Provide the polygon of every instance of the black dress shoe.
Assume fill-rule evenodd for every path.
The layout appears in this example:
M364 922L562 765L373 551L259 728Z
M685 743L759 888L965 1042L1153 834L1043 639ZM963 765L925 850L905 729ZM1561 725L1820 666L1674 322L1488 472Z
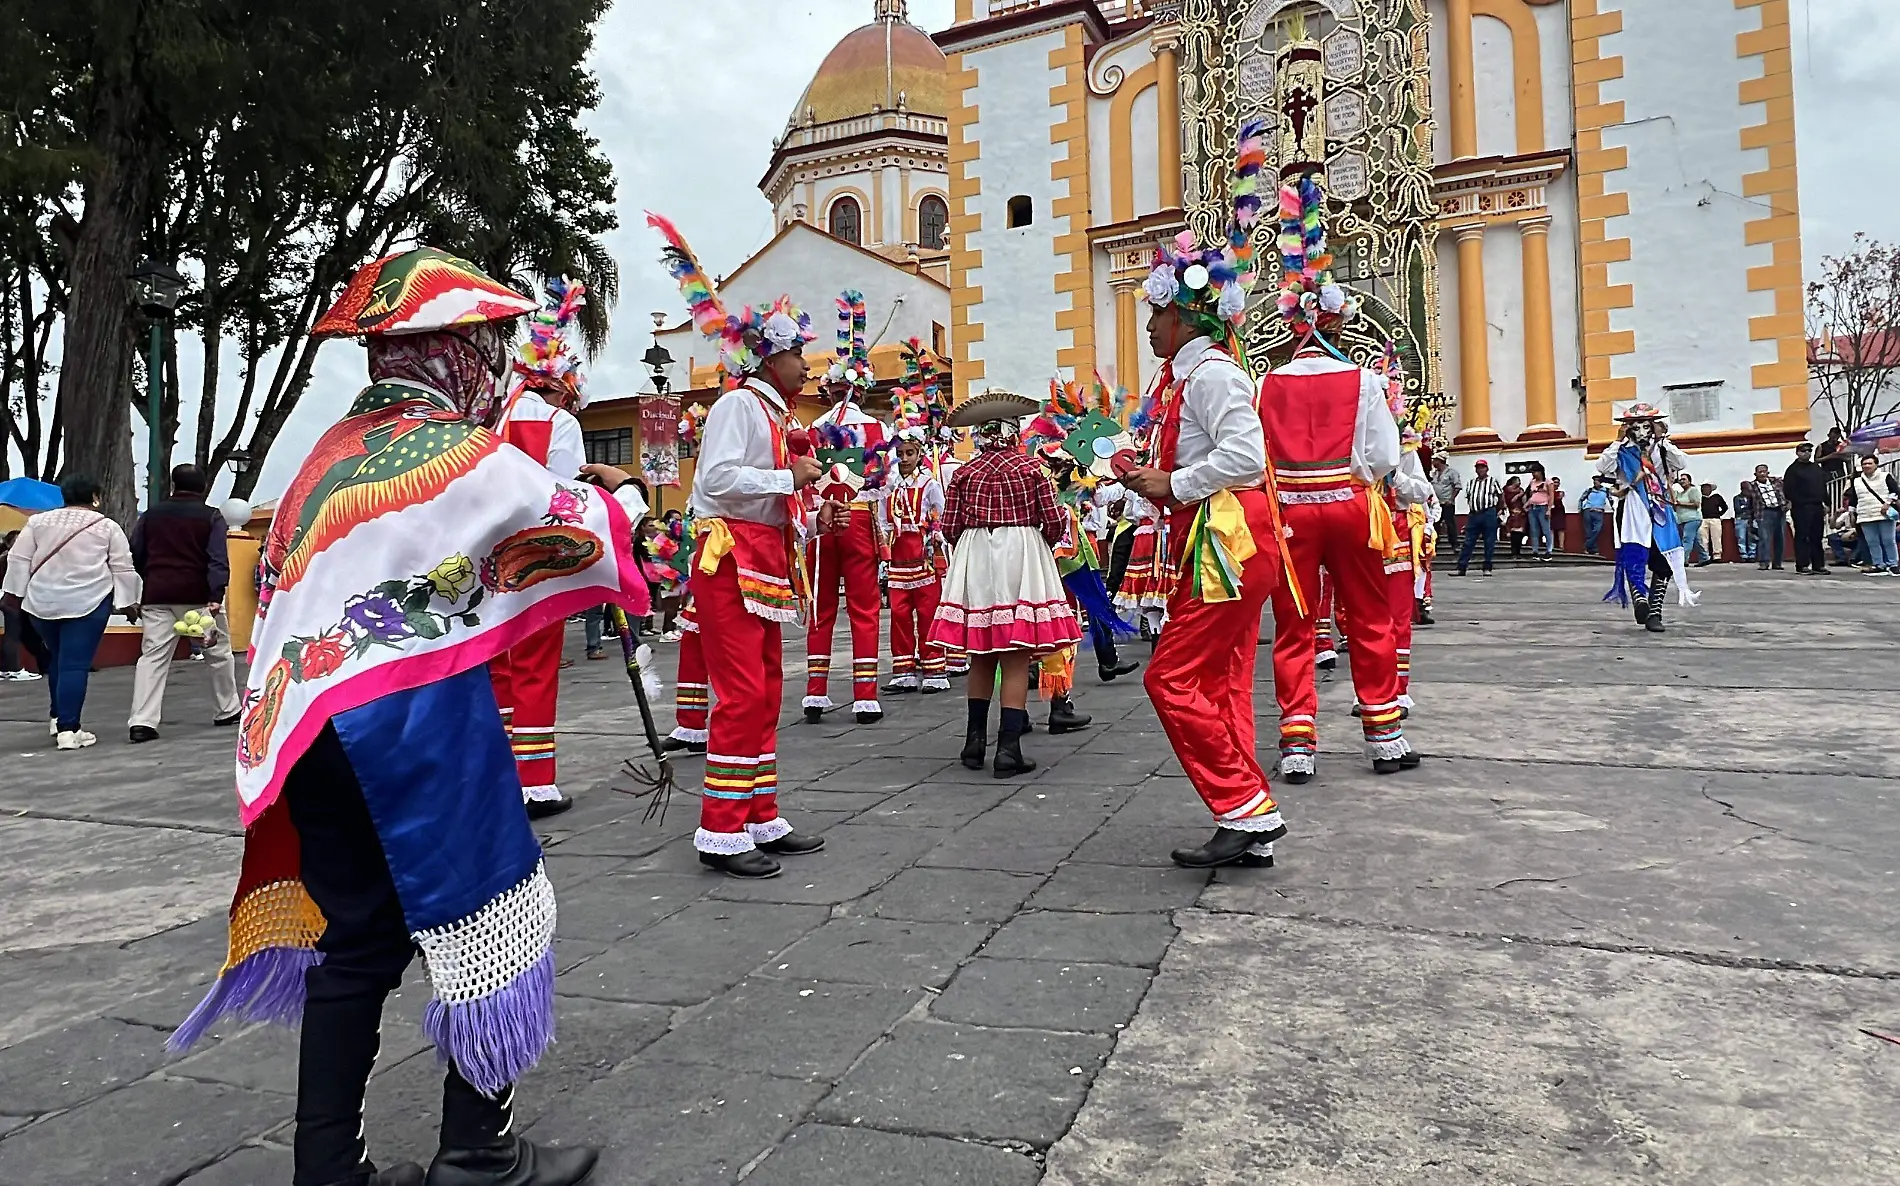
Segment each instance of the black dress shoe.
M1269 832L1244 831L1225 827L1217 827L1213 836L1207 843L1199 847L1173 850L1170 855L1175 864L1189 868L1211 868L1238 863L1254 845L1276 839L1285 834L1284 826Z
M1129 674L1139 669L1141 665L1139 661L1130 659L1110 665L1098 665L1098 674L1102 683L1112 682L1121 676Z
M1283 772L1279 775L1281 780L1291 785L1302 785L1307 783L1313 778L1313 773L1305 771L1294 771L1290 772Z
M1402 755L1399 762L1402 769L1413 769L1419 766L1421 761L1421 756L1415 751L1408 751L1406 754Z
M214 718L213 725L217 727L229 727L237 725L240 721L242 716L242 711L240 710L223 717Z
M972 729L966 733L966 742L960 755L960 761L964 767L974 770L983 770L986 761L987 739L985 729Z
M1391 759L1375 758L1372 763L1374 775L1389 775L1399 772L1402 768L1402 760L1395 758Z
M875 724L882 720L884 715L881 711L859 711L854 713L854 717L857 724L864 725Z
M577 1186L590 1176L598 1159L598 1150L587 1147L568 1148L537 1145L523 1138L513 1138L513 1144L489 1148L439 1151L425 1178L425 1186Z
M672 753L681 752L702 755L708 752L707 742L695 742L683 740L669 736L661 741L661 753Z
M781 871L780 863L756 849L734 854L718 854L702 852L697 854L702 865L738 878L761 879L777 876Z
M757 850L776 855L800 855L812 853L822 850L825 846L825 840L820 836L790 832L776 840L757 844Z
M1337 662L1336 658L1330 658L1322 660L1317 660L1316 667L1320 670L1330 672L1336 670Z
M1048 722L1048 731L1052 736L1080 730L1088 727L1092 720L1091 714L1077 712L1069 698L1063 697L1051 701Z
M531 820L542 819L563 813L574 807L574 799L566 797L547 800L526 800L527 815Z
M808 724L817 724L822 722L824 710L817 707L806 707L804 710L804 721Z
M152 741L159 739L160 735L157 729L149 726L138 725L130 727L129 734L130 743L137 744Z

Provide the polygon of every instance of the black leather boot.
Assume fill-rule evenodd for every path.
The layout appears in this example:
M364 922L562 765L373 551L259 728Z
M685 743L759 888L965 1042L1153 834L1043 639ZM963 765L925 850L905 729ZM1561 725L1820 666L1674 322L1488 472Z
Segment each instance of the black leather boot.
M1644 622L1646 630L1653 633L1662 633L1665 629L1663 621L1663 607L1669 584L1668 578L1658 578L1653 581Z
M817 724L822 722L824 711L821 707L804 707L804 721L808 724Z
M1051 735L1058 735L1087 728L1092 720L1092 715L1078 712L1067 697L1061 697L1051 701L1048 722L1048 730Z
M966 731L966 741L960 756L961 765L972 770L981 770L985 766L987 745L987 722L990 703L989 699L969 699L967 703L968 717Z
M1637 625L1642 626L1646 625L1648 619L1650 596L1638 596L1631 594L1631 607L1634 620Z
M577 1186L590 1176L598 1159L598 1150L587 1147L565 1148L539 1145L516 1136L494 1146L466 1149L441 1149L424 1179L426 1186Z
M707 743L703 741L696 742L688 741L669 736L661 741L661 752L666 753L677 753L681 752L700 755L707 753Z
M567 797L562 797L557 799L547 800L527 800L525 805L528 818L535 820L546 818L566 812L574 806L574 799Z
M1002 712L1002 722L991 771L995 778L1010 778L1036 770L1037 765L1033 760L1024 756L1021 750L1021 737L1027 724L1027 710L1004 708Z
M822 850L825 846L825 840L820 836L789 832L779 839L757 844L757 850L774 855L804 855Z
M1218 826L1211 839L1200 847L1173 850L1170 855L1175 864L1189 868L1211 868L1240 863L1255 845L1276 839L1285 834L1284 826L1269 832L1246 831Z
M781 867L777 861L754 848L738 854L718 854L702 852L698 854L700 863L707 867L735 877L747 879L762 879L777 876L781 871Z
M1125 660L1118 659L1111 663L1103 663L1098 665L1098 676L1103 683L1112 682L1121 676L1129 674L1139 669L1141 665L1140 661L1131 659Z

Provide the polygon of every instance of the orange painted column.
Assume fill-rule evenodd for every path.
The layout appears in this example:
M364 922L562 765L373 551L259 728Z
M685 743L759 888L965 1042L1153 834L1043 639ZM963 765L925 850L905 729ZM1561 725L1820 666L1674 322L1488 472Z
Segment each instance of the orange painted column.
M1462 427L1453 442L1459 446L1496 443L1499 438L1491 424L1490 379L1488 353L1488 329L1484 283L1483 254L1484 223L1452 227L1457 243L1458 273L1458 322L1461 382L1459 400Z
M1563 438L1566 434L1556 421L1556 387L1548 241L1552 218L1547 215L1523 220L1518 225L1521 238L1524 324L1526 427L1518 440L1529 441Z

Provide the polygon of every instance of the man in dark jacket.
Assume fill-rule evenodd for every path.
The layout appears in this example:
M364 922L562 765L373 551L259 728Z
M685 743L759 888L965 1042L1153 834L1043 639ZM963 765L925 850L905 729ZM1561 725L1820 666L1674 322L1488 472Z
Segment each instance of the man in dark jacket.
M1813 445L1804 442L1797 446L1797 458L1786 470L1783 479L1783 489L1792 512L1797 573L1823 574L1827 571L1824 547L1825 532L1826 472L1813 458Z
M229 574L226 524L218 511L206 504L207 478L197 466L185 464L171 471L171 497L149 508L139 517L129 541L135 566L147 589L141 609L144 641L136 671L129 724L132 743L156 740L170 665L180 637L173 627L190 611L199 611L214 620L201 641L215 701L213 725L230 727L239 721L240 709L227 618L222 606Z

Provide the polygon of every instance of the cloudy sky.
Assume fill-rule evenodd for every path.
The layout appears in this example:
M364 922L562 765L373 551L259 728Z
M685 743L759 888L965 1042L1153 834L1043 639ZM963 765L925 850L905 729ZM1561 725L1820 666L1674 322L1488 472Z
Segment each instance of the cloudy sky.
M655 263L655 237L644 225L643 210L663 211L681 225L710 271L727 273L771 236L771 212L756 188L777 135L826 52L847 32L871 18L874 0L696 0L691 5L652 0L619 0L599 30L593 63L602 83L602 103L589 122L618 170L620 229L608 241L622 268L622 292L612 344L589 368L596 397L630 393L641 384L650 311L680 312L677 292ZM1856 229L1900 239L1900 94L1891 81L1900 66L1900 22L1892 19L1896 0L1793 0L1805 250L1810 269L1822 255L1844 249ZM325 348L312 390L280 439L260 483L260 495L276 494L342 399L362 382L361 353L342 343ZM911 21L933 32L951 23L955 0L910 0Z

